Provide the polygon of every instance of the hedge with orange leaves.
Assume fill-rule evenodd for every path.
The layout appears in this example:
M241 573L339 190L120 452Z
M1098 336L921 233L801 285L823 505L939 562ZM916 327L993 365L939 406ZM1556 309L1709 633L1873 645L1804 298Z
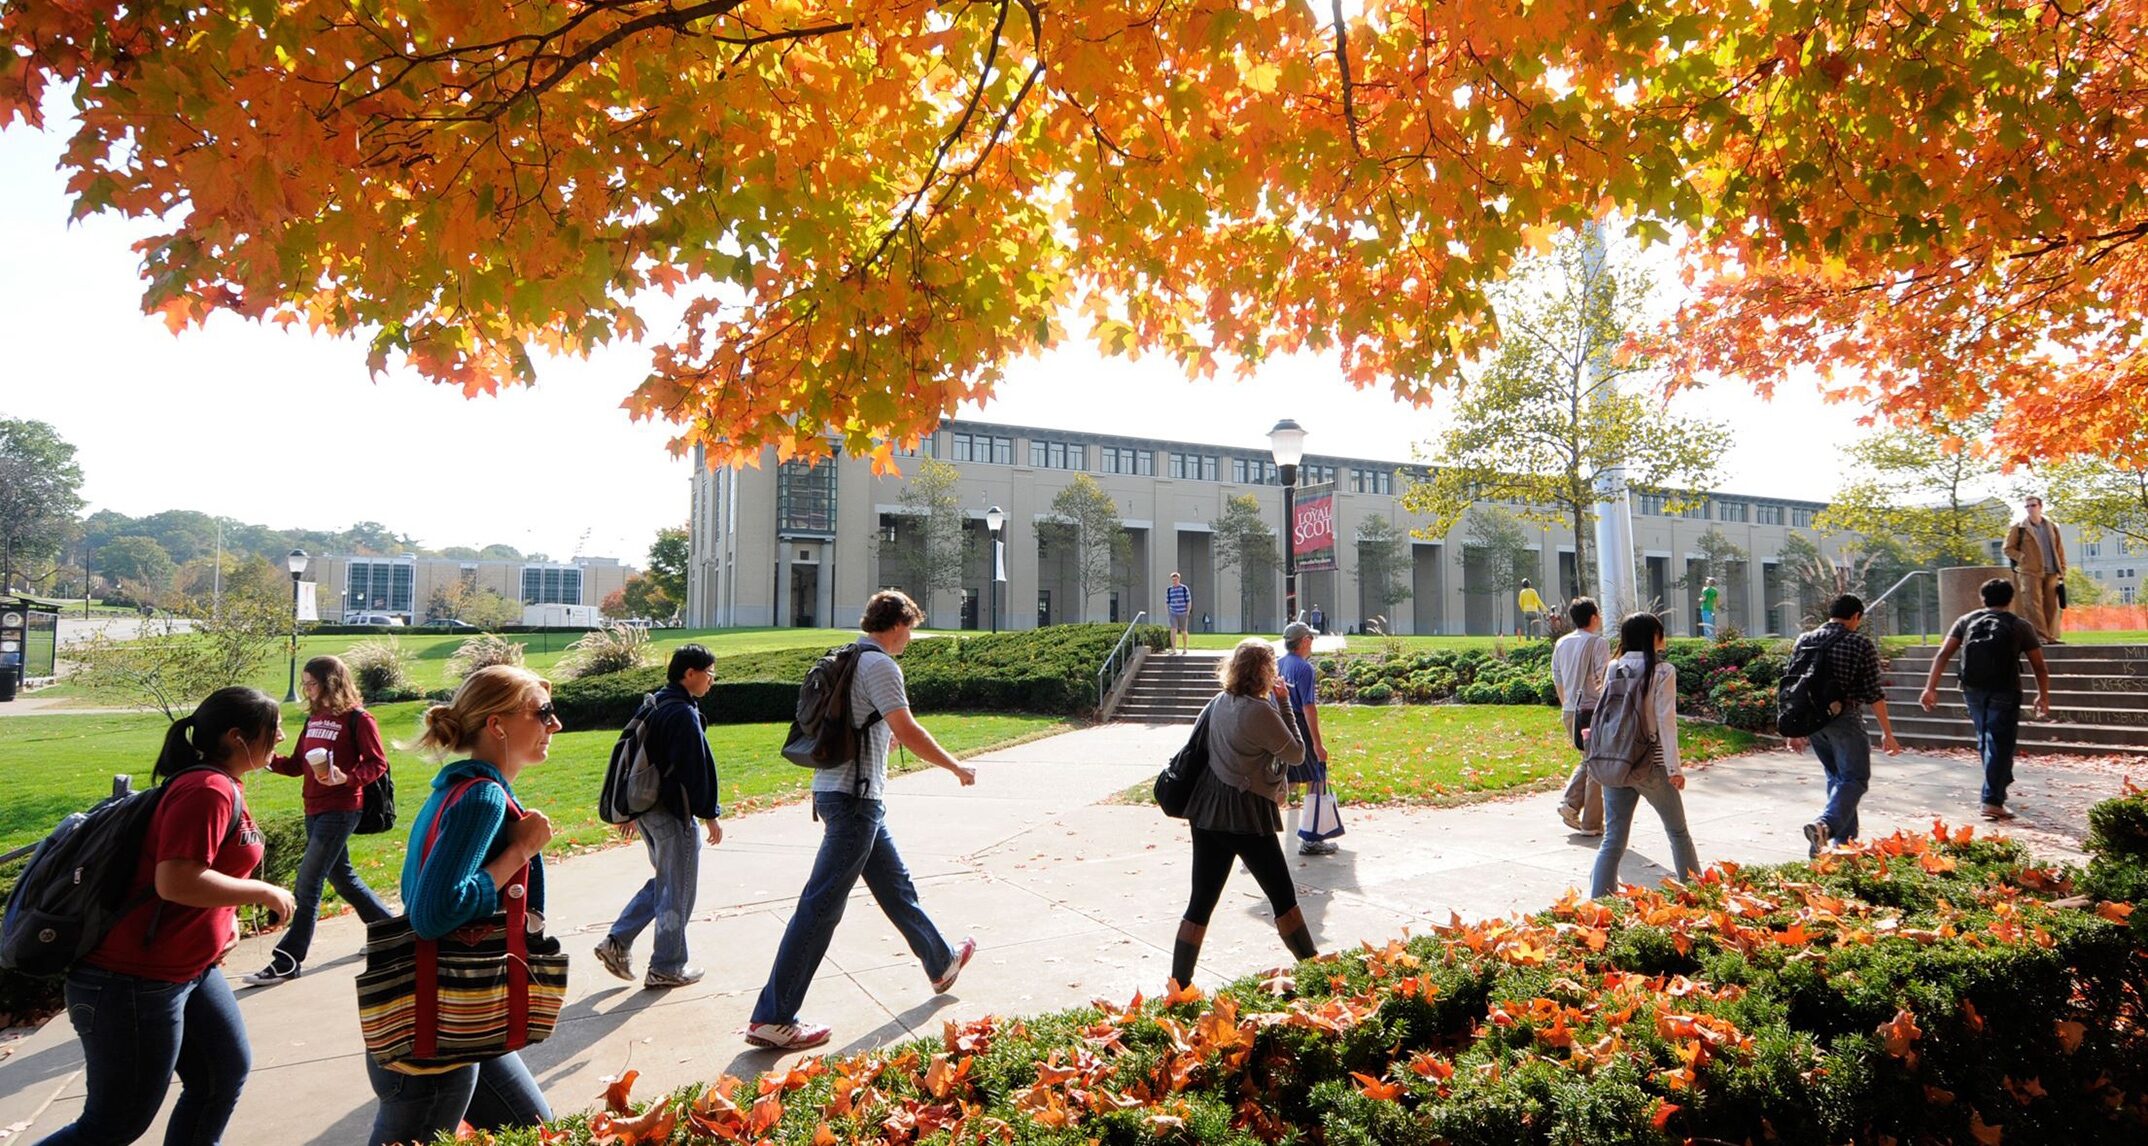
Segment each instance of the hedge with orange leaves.
M1899 1142L2052 1143L2141 1140L2148 1132L2148 1041L2141 1026L2148 965L2126 925L2131 904L2051 905L2073 891L2073 872L2033 864L2016 844L1935 825L1930 833L1896 835L1781 868L1714 867L1690 887L1629 888L1600 902L1569 897L1534 917L1464 924L1324 957L1243 980L1210 999L1195 991L1032 1018L949 1024L942 1038L844 1059L813 1059L749 1084L729 1077L636 1107L626 1078L597 1113L497 1137L506 1144L946 1142L1455 1143Z

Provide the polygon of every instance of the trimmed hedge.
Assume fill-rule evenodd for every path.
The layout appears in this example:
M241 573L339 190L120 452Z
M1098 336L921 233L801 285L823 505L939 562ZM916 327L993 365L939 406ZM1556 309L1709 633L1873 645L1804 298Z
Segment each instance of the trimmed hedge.
M1194 990L1022 1019L983 1018L908 1044L839 1059L806 1059L749 1085L729 1075L635 1108L629 1075L606 1094L608 1109L494 1135L502 1146L733 1142L1271 1143L1527 1146L1712 1142L2066 1143L2140 1141L2148 1134L2148 965L2118 903L2079 911L2053 902L2069 875L2036 865L2016 843L1936 827L1839 849L1811 863L1748 869L1722 863L1690 885L1627 889L1597 902L1572 896L1533 916L1435 928L1435 934L1353 949L1238 981L1211 999Z
M1096 672L1126 629L1119 625L1079 623L1013 633L915 639L900 659L913 705L925 711L1012 711L1074 714L1094 709ZM715 667L716 682L700 704L708 723L784 722L794 715L799 684L824 649L790 649L727 657L719 655ZM622 728L646 694L665 686L665 669L657 667L579 679L555 685L553 698L563 724L571 729ZM1146 624L1136 630L1134 641L1151 649L1165 648L1166 628Z

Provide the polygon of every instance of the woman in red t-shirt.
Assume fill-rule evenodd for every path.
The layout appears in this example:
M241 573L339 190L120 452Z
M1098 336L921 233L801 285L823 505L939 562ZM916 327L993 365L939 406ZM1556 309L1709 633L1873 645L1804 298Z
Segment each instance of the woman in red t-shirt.
M231 687L212 693L191 715L171 725L154 769L164 788L141 844L129 901L137 904L69 975L64 989L68 1015L83 1043L87 1095L81 1117L45 1139L42 1146L125 1144L140 1138L154 1120L176 1069L183 1087L168 1124L166 1143L216 1143L223 1133L250 1067L250 1048L236 1002L217 964L237 941L237 906L257 905L286 920L295 908L288 891L249 877L262 861L263 838L245 808L243 774L266 765L282 735L278 703L255 688Z
M292 753L271 759L269 769L282 775L302 776L307 845L294 879L295 916L266 967L241 978L245 985L264 985L298 977L312 940L324 881L330 883L366 924L388 918L394 913L361 879L352 866L347 845L361 818L364 788L390 770L377 722L366 710L349 669L338 657L322 655L307 661L301 681L310 712Z

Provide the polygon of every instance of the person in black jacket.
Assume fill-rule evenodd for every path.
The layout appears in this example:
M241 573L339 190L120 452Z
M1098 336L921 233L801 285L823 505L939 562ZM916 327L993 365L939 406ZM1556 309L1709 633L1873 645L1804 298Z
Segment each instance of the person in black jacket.
M719 779L697 702L712 686L714 656L700 644L685 644L675 651L668 666L668 685L653 695L655 709L643 726L648 752L665 777L658 806L620 829L627 836L638 830L648 847L655 873L627 904L594 954L607 971L622 979L632 980L631 944L652 921L656 927L654 950L643 985L651 990L688 986L702 979L704 970L688 966L685 927L697 894L699 844L694 837L693 819L703 820L709 846L722 841Z

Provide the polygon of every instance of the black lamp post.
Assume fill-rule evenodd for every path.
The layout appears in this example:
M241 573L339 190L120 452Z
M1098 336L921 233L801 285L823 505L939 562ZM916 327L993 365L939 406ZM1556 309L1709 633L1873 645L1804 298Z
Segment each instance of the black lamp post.
M296 682L298 638L299 584L302 575L309 563L309 556L301 549L294 549L287 555L287 566L293 582L293 614L290 644L289 681L285 703L297 702Z
M987 510L985 518L992 541L988 578L990 586L991 631L996 634L998 617L998 586L1002 559L1000 549L1000 533L1005 521L1005 515L1000 507L994 506Z
M1269 433L1272 455L1278 468L1283 490L1284 519L1283 546L1285 593L1283 624L1287 625L1296 619L1298 591L1295 561L1295 492L1306 432L1298 423L1288 418L1278 421Z

